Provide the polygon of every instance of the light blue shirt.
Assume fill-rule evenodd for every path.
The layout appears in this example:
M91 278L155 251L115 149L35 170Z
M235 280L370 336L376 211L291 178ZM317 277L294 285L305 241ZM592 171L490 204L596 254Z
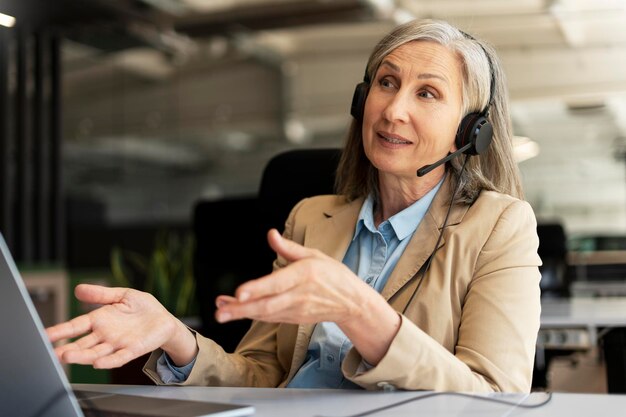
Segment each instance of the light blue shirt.
M364 281L378 292L381 292L387 280L423 218L443 181L442 180L420 200L383 222L376 229L374 219L374 200L372 196L366 198L360 211L352 241L342 262ZM339 328L333 322L321 322L316 325L309 344L305 361L287 387L292 388L342 388L359 389L359 386L345 379L341 371L341 365L352 344ZM157 371L164 383L181 382L188 377L195 361L183 367L175 367L164 354L157 363Z
M366 199L360 211L352 241L343 259L343 263L380 294L387 280L423 218L443 181L415 203L383 222L376 229L374 219L374 201L372 195ZM344 378L341 369L341 365L352 344L334 322L321 322L316 325L309 344L305 361L287 387L292 388L343 388L360 389L359 386Z

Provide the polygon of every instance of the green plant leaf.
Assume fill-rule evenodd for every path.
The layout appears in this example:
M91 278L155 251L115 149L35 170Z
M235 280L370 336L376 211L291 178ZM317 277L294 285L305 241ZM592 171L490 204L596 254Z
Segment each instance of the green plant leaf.
M111 252L110 256L111 272L112 270L113 282L114 286L123 287L127 287L131 286L130 280L128 275L129 273L126 269L123 258L122 251L119 247L114 247Z
M193 259L195 246L195 242L192 236L188 235L185 239L179 240L179 246L176 259L178 259L176 266L176 273L173 274L175 281L173 285L176 289L176 305L175 309L177 315L182 316L191 315L196 313L195 294L195 281L193 271Z
M182 283L178 296L176 300L175 313L178 316L184 316L189 315L193 311L192 306L193 306L192 299L195 288L195 282L192 276L186 276Z
M196 313L195 293L195 281L193 271L193 261L195 242L191 234L181 235L162 230L155 236L155 247L148 258L137 253L115 247L111 253L111 269L113 273L115 285L137 288L152 294L171 312L179 317Z
M171 300L172 290L170 283L170 275L168 269L168 260L166 252L160 248L154 251L150 261L148 277L152 280L153 290L153 294L171 313L173 308Z

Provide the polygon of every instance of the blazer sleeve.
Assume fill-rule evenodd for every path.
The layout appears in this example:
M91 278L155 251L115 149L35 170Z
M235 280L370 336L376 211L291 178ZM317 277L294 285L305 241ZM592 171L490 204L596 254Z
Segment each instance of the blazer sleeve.
M188 378L184 381L171 385L270 387L276 387L284 381L289 371L293 354L293 346L297 333L297 326L287 324L269 323L254 320L251 327L241 340L234 353L227 353L214 341L201 335L193 330L199 350L196 361ZM165 385L156 371L156 364L163 351L157 348L151 355L144 367L144 372L158 385ZM293 208L286 222L284 236L291 239L293 234L295 216L303 202ZM285 265L286 261L280 257L274 263L275 270ZM282 326L280 341L278 334Z
M277 362L275 352L272 348L275 342L276 326L260 322L254 322L252 326L238 347L236 353L227 353L218 344L194 331L199 350L196 361L188 378L182 382L173 383L170 385L193 386L235 386L258 387L276 387L282 379L284 372ZM157 349L151 355L144 367L144 372L156 385L167 385L160 378L156 370L156 362L163 352L161 349Z
M493 391L530 392L536 341L540 317L539 266L541 262L537 254L538 241L535 217L528 203L517 200L503 210L480 252L463 302L456 346L451 352L402 315L401 326L385 356L373 369L359 374L358 369L361 358L355 348L350 351L343 364L344 376L367 389L378 389L387 386L410 390L424 389L442 391L489 392Z

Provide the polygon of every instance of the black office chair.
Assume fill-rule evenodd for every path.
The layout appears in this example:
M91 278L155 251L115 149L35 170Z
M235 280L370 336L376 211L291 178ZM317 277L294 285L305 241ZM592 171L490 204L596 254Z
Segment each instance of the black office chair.
M569 280L567 274L567 238L563 226L559 223L543 223L537 225L537 232L539 239L539 244L538 253L542 261L542 266L539 268L541 273L541 281L540 285L542 292L542 297L561 297L569 295Z
M259 191L259 196L262 218L267 229L274 227L282 232L288 215L291 209L302 199L316 195L333 194L334 190L335 174L341 154L341 150L333 148L318 149L292 150L277 155L270 160L264 170Z
M214 303L217 296L221 294L233 294L237 286L246 281L259 275L258 266L265 261L266 255L260 255L258 248L266 244L263 233L259 228L255 217L259 210L257 196L251 196L209 201L200 201L195 205L193 217L193 227L196 245L194 253L193 267L196 287L195 292L199 315L202 325L200 332L218 343L227 351L232 352L242 336L250 326L250 320L243 320L222 324L217 323L214 317L216 308Z
M537 227L537 232L539 239L538 253L542 261L540 268L541 278L540 286L542 298L555 297L565 297L569 295L569 281L567 273L567 238L563 226L559 223L540 223ZM570 349L544 349L538 344L535 360L532 385L534 389L544 389L548 387L548 371L553 358L560 356L567 356L574 352Z
M232 351L250 326L249 319L223 324L217 323L214 318L216 308L214 304L215 298L221 294L233 294L236 287L248 280L260 277L270 272L276 255L267 245L266 232L273 227L282 231L287 217L292 207L303 198L333 192L335 171L339 160L340 150L336 149L289 150L274 157L268 162L263 173L258 196L253 196L198 202L194 210L193 223L196 246L194 257L194 275L196 279L196 294L202 326L201 333L213 339L227 351Z

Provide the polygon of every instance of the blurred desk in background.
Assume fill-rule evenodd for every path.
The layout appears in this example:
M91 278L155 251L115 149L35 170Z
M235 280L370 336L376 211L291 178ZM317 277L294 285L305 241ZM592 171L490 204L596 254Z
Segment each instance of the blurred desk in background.
M602 349L606 363L608 393L626 393L626 297L573 297L571 298L542 299L541 328L538 336L537 347L536 367L535 372L539 374L546 371L552 356L590 350L598 346Z
M26 287L36 309L45 327L65 321L69 319L69 290L68 277L66 271L62 269L45 269L19 269Z
M592 281L575 281L570 284L570 292L572 297L584 297L588 298L601 297L601 298L608 297L622 297L626 298L626 278L621 279L623 280L618 280L602 281L598 280ZM626 277L626 273L626 272L622 275Z

